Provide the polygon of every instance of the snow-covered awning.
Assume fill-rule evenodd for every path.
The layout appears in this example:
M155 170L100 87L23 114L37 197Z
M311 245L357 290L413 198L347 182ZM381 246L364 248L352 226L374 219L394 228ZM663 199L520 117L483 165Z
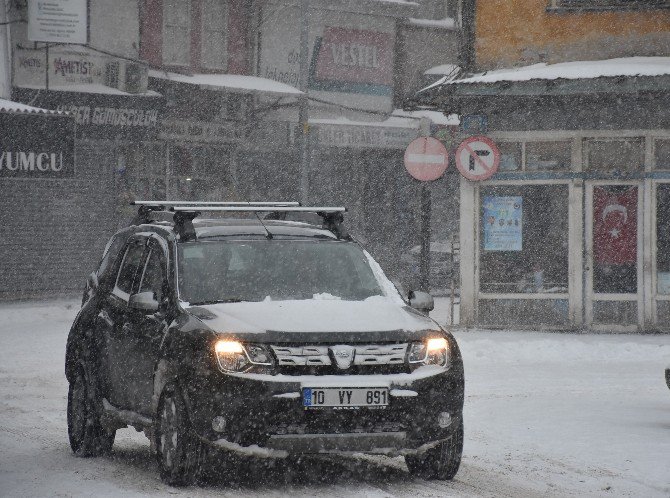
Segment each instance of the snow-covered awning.
M67 114L59 111L50 110L32 106L9 100L0 98L0 112L11 113L28 113L51 114Z
M451 76L446 76L417 92L413 99L412 105L438 105L446 100L461 97L492 96L523 96L597 94L635 94L645 91L670 91L670 57L628 57L604 60L584 61L575 61L552 64L541 63L522 67L494 70L456 79Z
M449 84L488 83L507 81L550 80L559 79L586 79L604 77L633 76L655 76L670 75L670 57L629 57L605 60L585 61L576 61L553 64L541 63L523 67L491 71L444 83Z
M227 92L240 93L265 94L280 96L291 96L296 97L304 93L293 86L269 79L253 76L229 74L196 74L190 75L154 70L149 70L149 77L164 80L181 83L191 84L203 89L229 91Z

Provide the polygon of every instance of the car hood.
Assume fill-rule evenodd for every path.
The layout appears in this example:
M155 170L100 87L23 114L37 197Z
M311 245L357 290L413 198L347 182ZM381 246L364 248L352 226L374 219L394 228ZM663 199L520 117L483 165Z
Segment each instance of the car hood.
M196 306L188 310L216 332L236 334L247 334L280 333L284 334L327 333L342 333L347 334L397 332L416 332L440 328L434 321L399 301L384 296L374 296L362 301L350 301L331 299L321 299L225 303Z

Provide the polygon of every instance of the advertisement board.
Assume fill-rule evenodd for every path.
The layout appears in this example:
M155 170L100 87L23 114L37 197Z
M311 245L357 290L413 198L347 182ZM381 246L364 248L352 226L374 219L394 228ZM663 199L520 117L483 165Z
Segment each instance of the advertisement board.
M28 39L32 41L60 43L86 44L88 39L87 34L87 0L60 0L38 1L28 1Z
M484 251L521 251L523 243L523 231L522 216L523 212L521 196L484 196L483 201L483 219Z

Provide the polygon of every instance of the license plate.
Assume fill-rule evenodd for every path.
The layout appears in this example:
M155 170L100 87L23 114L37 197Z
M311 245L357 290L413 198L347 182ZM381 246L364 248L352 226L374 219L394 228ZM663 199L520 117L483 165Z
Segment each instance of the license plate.
M306 408L335 407L368 407L387 406L389 402L389 392L388 388L304 388L302 393L303 405Z

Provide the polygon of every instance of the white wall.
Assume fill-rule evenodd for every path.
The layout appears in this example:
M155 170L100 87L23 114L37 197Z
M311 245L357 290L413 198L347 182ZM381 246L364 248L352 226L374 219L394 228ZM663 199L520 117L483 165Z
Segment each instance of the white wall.
M4 98L9 99L11 91L11 74L10 70L11 66L10 62L11 56L8 40L9 25L4 26L0 26L0 98ZM0 23L3 23L7 21L7 17L6 13L7 9L5 0L0 0Z
M90 9L89 44L93 47L103 49L114 54L131 58L137 58L139 51L139 11L138 0L90 0Z

